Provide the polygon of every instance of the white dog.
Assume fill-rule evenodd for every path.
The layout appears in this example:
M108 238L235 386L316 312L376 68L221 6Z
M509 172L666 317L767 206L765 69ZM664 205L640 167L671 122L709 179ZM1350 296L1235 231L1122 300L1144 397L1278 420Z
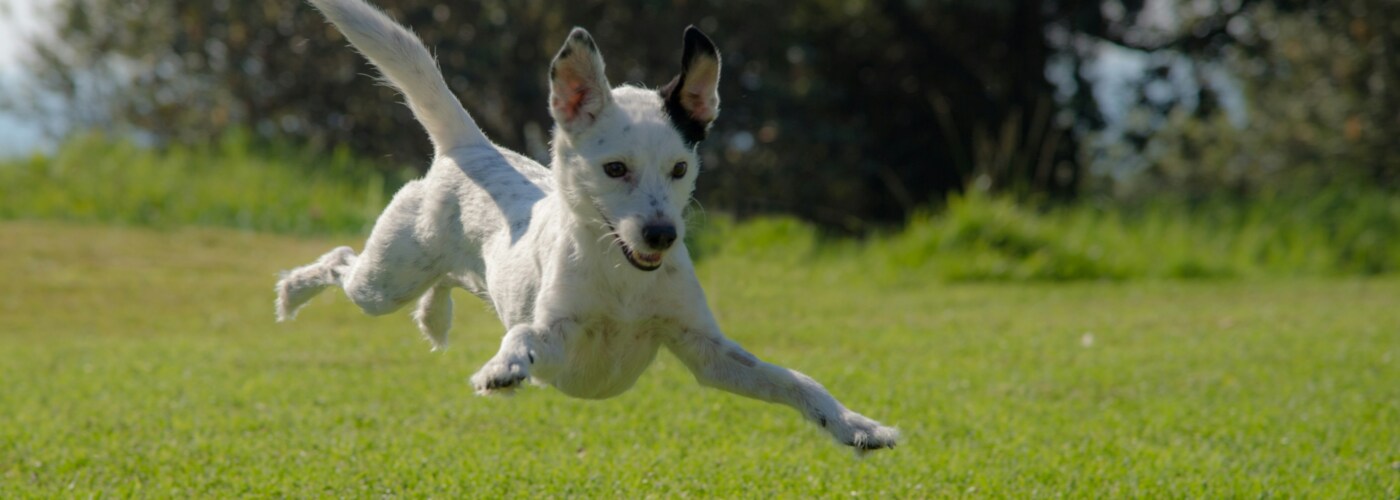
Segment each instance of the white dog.
M703 384L749 397L789 405L843 443L862 451L896 446L899 432L844 407L814 380L798 372L761 361L724 336L708 308L684 243L683 211L690 201L699 169L695 147L719 112L720 55L711 41L693 26L685 30L681 74L660 90L608 85L600 52L588 32L575 27L551 64L552 161L549 168L490 142L447 87L428 49L409 31L361 0L311 0L404 96L435 145L436 157L426 177L403 186L378 220L360 256L347 247L336 248L313 263L284 273L276 288L278 320L292 319L300 307L324 288L337 285L368 315L387 314L418 298L415 322L436 347L444 346L452 315L451 288L465 288L491 305L507 329L499 352L470 379L479 394L512 391L528 378L579 398L609 398L629 389L663 346L675 354Z

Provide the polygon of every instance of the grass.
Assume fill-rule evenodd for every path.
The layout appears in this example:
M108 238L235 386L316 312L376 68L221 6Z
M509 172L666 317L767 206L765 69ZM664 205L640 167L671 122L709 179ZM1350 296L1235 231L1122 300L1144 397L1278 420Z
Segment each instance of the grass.
M0 381L0 497L315 497L690 496L749 497L868 496L904 498L963 496L1396 498L1400 493L1400 282L1392 278L1329 278L1004 284L887 280L878 273L857 273L859 260L735 248L711 252L699 271L721 323L756 355L812 374L854 409L903 428L905 443L859 461L790 410L699 388L674 358L664 354L629 394L601 402L573 400L547 389L531 388L510 399L471 396L466 378L494 352L502 328L477 300L459 292L453 349L431 354L404 313L369 319L335 293L316 299L293 324L272 323L271 286L277 270L309 261L334 244L360 244L357 237L288 237L219 229L155 230L37 222L0 222Z

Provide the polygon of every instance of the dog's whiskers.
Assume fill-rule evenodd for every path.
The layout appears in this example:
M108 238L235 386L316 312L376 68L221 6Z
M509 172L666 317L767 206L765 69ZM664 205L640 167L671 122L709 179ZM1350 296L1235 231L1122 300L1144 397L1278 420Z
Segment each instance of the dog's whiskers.
M595 239L595 243L601 243L608 238L612 238L613 241L620 241L620 237L617 236L615 232L606 232Z

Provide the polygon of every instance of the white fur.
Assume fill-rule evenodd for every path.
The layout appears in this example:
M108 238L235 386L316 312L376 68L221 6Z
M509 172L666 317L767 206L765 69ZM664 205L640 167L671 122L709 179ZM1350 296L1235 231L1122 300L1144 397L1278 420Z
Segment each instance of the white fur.
M608 89L600 56L585 31L575 29L555 63L561 75L553 87L552 108L556 121L551 169L489 142L449 91L428 52L413 35L361 0L311 0L402 93L436 145L437 156L426 176L403 187L378 219L361 255L341 246L306 266L286 272L276 286L278 321L291 319L310 298L326 287L338 286L369 315L386 315L419 298L414 320L436 348L445 345L451 322L450 288L464 288L491 304L507 330L499 351L470 380L479 394L513 391L527 377L579 398L609 398L628 390L664 345L688 366L701 384L793 407L843 443L862 451L895 446L898 432L845 408L814 380L798 372L761 361L724 336L709 309L685 247L683 214L694 188L699 159L670 122L658 92L629 86ZM712 95L719 77L717 54L700 73L703 83L682 83L695 115L711 120L718 111L718 95ZM641 232L647 224L674 225L678 239L668 249L650 246ZM660 268L650 273L629 262L624 246L647 258L661 259ZM622 179L607 176L601 165L621 160L630 170ZM678 162L687 162L688 172L678 180L670 175Z

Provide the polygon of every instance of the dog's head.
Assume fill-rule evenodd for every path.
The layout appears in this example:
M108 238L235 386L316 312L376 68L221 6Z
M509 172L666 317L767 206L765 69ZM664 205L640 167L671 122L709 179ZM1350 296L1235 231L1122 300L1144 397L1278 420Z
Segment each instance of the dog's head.
M680 74L658 91L625 85L612 89L605 76L602 55L590 35L582 28L574 28L550 67L550 110L556 124L552 143L557 184L573 211L616 241L620 251L633 266L648 271L660 268L667 250L685 235L683 212L693 192L699 168L695 147L705 136L719 109L718 86L721 58L713 43L697 29L689 26L684 33L684 47Z

